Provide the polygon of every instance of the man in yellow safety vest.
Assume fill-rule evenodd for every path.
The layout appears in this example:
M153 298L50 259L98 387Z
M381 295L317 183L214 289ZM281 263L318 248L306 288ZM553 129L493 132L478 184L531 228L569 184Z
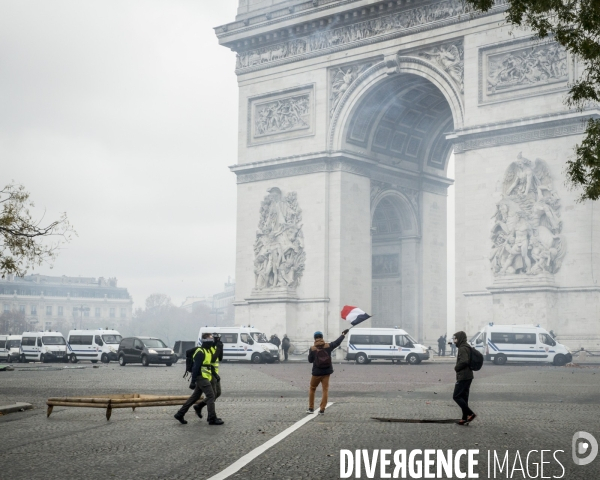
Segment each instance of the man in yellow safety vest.
M212 365L212 378L211 383L215 396L215 402L221 395L221 385L219 373L219 361L222 361L223 357L223 344L218 334L213 334L214 345L210 348L212 360L211 367ZM202 418L202 410L207 404L205 399L193 407L199 418Z
M213 356L211 350L214 346L214 342L213 335L205 332L202 336L202 345L196 349L193 357L194 361L192 370L192 374L190 388L194 390L191 396L174 416L181 424L188 424L184 417L190 407L196 403L204 393L205 401L208 411L208 421L209 425L221 425L225 423L216 416L215 405L215 394L211 382L213 378Z

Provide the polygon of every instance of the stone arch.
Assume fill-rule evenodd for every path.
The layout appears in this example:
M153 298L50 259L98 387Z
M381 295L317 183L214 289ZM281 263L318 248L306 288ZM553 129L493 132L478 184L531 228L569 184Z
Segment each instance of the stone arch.
M419 58L407 56L395 56L375 64L360 75L345 92L332 116L329 129L328 142L328 150L333 151L339 151L344 149L345 138L352 119L355 115L361 103L369 93L387 83L397 81L399 90L403 88L402 81L408 78L417 78L435 87L444 98L448 105L451 113L451 120L444 126L446 131L451 131L461 128L464 122L464 108L462 95L460 89L452 79L439 68L429 62ZM444 129L440 128L436 133L439 140ZM440 152L442 156L448 156L449 152ZM430 148L436 148L433 144Z
M375 217L375 212L382 201L392 201L397 212L401 225L401 235L406 236L419 236L419 230L418 213L415 206L405 194L393 189L387 189L380 192L375 195L371 202L371 221L372 225Z

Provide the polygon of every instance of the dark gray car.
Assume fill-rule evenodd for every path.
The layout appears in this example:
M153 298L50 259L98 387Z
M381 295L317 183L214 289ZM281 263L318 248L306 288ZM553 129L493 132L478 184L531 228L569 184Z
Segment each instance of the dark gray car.
M160 339L153 337L143 337L129 337L121 339L117 354L119 363L122 367L129 363L141 363L144 367L153 364L164 364L170 367L176 360L176 356L171 348L170 348Z

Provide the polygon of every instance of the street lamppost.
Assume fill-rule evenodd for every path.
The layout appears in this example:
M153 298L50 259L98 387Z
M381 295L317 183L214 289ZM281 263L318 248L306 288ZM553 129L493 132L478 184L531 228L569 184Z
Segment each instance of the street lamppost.
M82 322L84 314L85 311L86 313L90 311L90 308L86 306L82 305L79 306L74 308L74 311L77 312L81 312L80 321L80 329L82 329Z

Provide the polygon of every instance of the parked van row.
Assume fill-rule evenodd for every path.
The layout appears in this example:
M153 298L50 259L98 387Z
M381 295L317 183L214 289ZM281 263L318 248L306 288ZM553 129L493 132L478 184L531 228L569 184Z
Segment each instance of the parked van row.
M351 361L354 360L358 364L367 364L374 360L390 360L394 363L399 363L405 361L410 364L416 365L430 358L429 350L424 346L420 344L404 330L395 328L357 328L350 330L347 336L348 345L346 359Z
M4 361L8 362L19 361L20 355L21 335L0 335L0 361Z
M278 346L270 343L265 335L258 329L252 326L230 327L205 327L200 328L196 345L201 345L201 338L203 333L207 333L218 334L223 344L223 361L230 361L235 360L240 361L250 361L253 363L272 363L279 360L279 351Z

